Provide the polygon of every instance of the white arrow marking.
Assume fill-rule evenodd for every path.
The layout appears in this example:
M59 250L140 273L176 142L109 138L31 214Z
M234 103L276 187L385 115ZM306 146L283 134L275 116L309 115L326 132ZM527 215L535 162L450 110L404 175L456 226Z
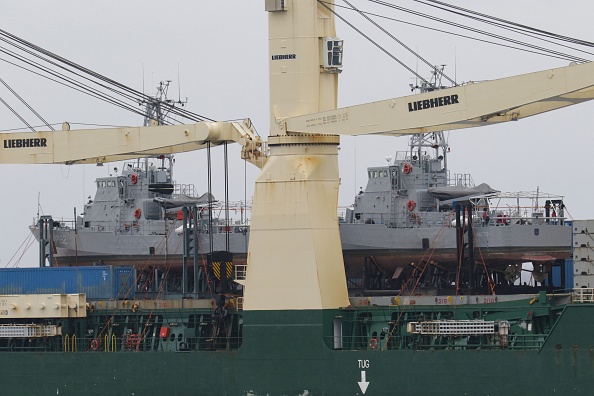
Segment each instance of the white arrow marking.
M370 383L366 381L366 373L365 371L361 371L361 382L358 382L360 388L362 393L365 394L369 384Z

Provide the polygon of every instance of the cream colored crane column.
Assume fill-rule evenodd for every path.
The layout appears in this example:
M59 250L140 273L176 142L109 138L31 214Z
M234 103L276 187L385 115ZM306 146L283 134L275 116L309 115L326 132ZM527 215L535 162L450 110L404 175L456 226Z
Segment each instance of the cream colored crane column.
M337 72L322 68L323 37L335 37L333 16L315 0L266 0L266 7L269 12L271 131L268 143L270 151L268 160L256 182L252 208L244 309L249 310L284 310L327 309L349 305L337 216L339 177L337 156L339 137L334 135L286 135L285 118L335 109L337 104Z
M339 138L334 135L273 136L269 139L270 155L255 185L250 232L244 310L323 309L349 306L337 215L338 190L339 186L337 152Z
M337 109L338 70L329 71L322 68L322 46L324 38L336 37L334 15L315 0L266 0L268 11L274 8L268 4L277 5L276 11L269 12L269 62L270 84L270 136L287 133L284 123L285 118ZM332 2L326 0L325 5Z

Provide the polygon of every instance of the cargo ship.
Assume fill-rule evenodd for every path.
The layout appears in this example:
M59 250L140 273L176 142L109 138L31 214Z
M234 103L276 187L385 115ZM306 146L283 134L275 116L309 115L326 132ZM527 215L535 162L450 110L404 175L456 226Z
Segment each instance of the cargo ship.
M342 65L342 41L335 36L332 2L270 0L265 2L270 21L271 131L265 150L248 122L200 122L192 125L121 128L116 131L94 130L2 134L2 139L46 139L48 146L0 150L1 163L100 163L149 155L164 155L232 141L242 144L242 156L262 169L255 186L247 266L227 266L227 259L210 258L219 275L233 270L232 279L210 279L206 293L169 294L162 282L154 295L143 289L138 273L133 286L121 281L122 293L92 295L93 287L103 288L100 280L75 282L79 291L37 280L36 294L5 294L0 297L0 359L6 363L0 378L6 394L111 395L203 394L214 395L569 395L588 394L594 387L594 284L590 286L593 225L589 220L572 224L574 276L556 292L478 293L455 279L455 293L425 296L418 289L426 267L418 267L420 277L412 278L408 288L393 296L352 297L348 295L338 224L338 133L398 135L477 126L519 119L594 98L594 65L587 63L488 82L446 88L433 97L431 92L341 109L336 109L336 86ZM464 219L464 205L456 205L456 213ZM60 268L42 268L38 271L54 271Z

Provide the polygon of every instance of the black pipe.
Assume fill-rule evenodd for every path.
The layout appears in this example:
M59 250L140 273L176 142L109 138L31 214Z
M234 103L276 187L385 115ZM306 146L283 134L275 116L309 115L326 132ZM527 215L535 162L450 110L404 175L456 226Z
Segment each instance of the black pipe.
M460 212L460 205L456 204L455 208L456 214L456 242L457 264L457 286L458 288L461 279L460 274L460 269L462 268L463 254L463 239L461 223L460 218L461 213Z
M477 285L474 278L476 273L476 264L474 258L474 236L472 216L472 209L471 205L467 205L465 213L467 213L468 223L467 234L468 232L468 244L469 266L469 291L472 292L473 287Z

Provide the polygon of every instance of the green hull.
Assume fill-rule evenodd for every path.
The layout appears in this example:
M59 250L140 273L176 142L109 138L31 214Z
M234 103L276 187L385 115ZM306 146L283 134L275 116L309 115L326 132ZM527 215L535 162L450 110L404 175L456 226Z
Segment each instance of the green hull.
M362 370L369 385L364 395L506 395L590 395L594 390L594 305L571 304L563 307L555 324L538 348L522 349L457 348L436 346L414 350L382 348L382 340L377 350L351 348L333 351L331 322L334 318L359 313L360 309L327 311L243 312L243 332L241 345L235 350L190 351L174 352L105 351L55 352L0 352L3 370L1 377L2 393L8 395L361 395Z

